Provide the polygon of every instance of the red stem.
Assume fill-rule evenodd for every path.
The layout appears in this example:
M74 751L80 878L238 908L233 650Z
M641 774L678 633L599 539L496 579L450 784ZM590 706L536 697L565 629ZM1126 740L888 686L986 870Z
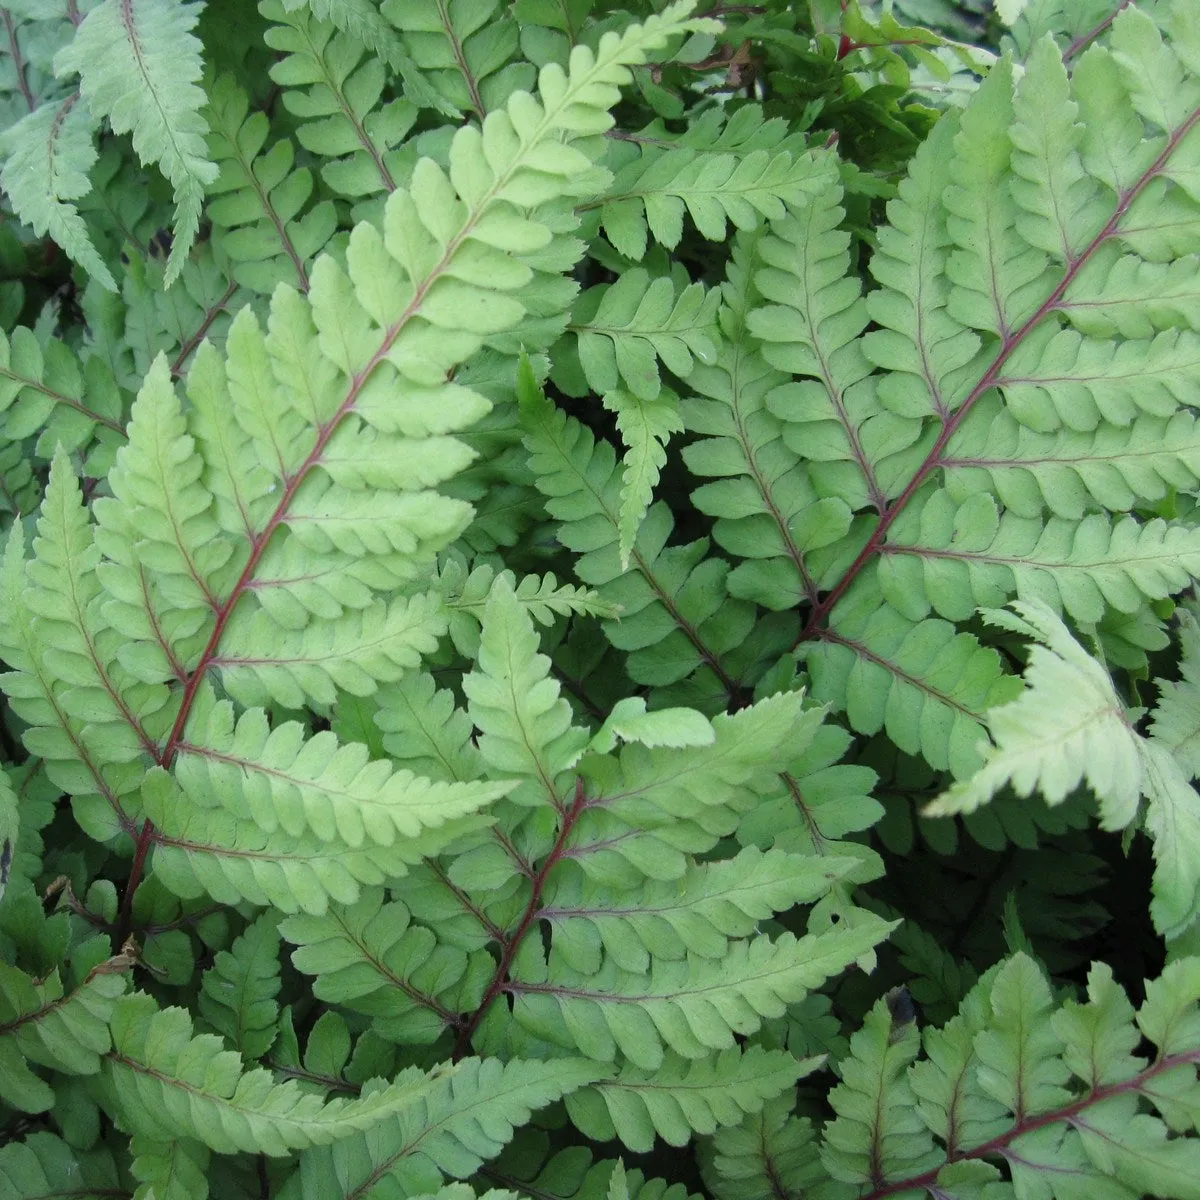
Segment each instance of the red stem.
M1143 1091L1147 1082L1162 1073L1176 1067L1200 1063L1200 1049L1163 1057L1132 1079L1094 1089L1070 1104L1017 1122L1011 1129L969 1150L948 1157L946 1162L915 1176L883 1184L860 1196L858 1200L880 1200L900 1193L926 1191L934 1185L939 1174L948 1163L977 1159L1003 1151L1013 1141L1027 1133L1061 1122L1068 1122L1092 1106L1117 1095Z
M512 963L524 939L539 917L542 899L549 873L562 858L568 838L586 805L586 799L582 778L577 778L572 803L563 814L561 827L551 849L533 878L529 900L513 933L503 940L497 969L478 1007L462 1027L455 1044L452 1057L457 1063L470 1049L471 1040L487 1011L504 989Z
M1110 219L1078 256L1068 263L1064 277L1038 309L1015 330L1005 334L996 357L961 405L945 422L936 441L908 484L882 515L870 537L850 566L829 593L814 606L796 644L818 637L829 614L867 564L880 552L890 528L931 473L942 465L942 455L948 443L981 396L998 383L1002 366L1023 341L1062 300L1065 292L1098 249L1116 233L1120 222L1133 202L1164 167L1180 142L1200 120L1199 108L1170 137L1161 153L1135 184L1124 193Z

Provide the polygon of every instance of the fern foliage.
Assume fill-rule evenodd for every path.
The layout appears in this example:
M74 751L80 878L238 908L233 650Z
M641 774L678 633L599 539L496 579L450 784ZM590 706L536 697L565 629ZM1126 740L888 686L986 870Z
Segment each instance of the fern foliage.
M820 0L747 6L586 0L7 0L0 14L0 1200L69 1195L164 1200L798 1200L1196 1197L1200 1048L1200 508L1200 309L1200 39L1189 1Z

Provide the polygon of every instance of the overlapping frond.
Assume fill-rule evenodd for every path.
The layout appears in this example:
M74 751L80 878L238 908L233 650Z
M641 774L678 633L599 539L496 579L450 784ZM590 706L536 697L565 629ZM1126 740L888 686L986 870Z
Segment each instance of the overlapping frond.
M502 105L515 89L528 89L533 75L532 64L525 62L519 48L518 24L496 0L385 0L381 12L401 32L405 46L427 81L448 106L482 120L490 110Z
M987 723L996 745L985 745L983 767L945 792L926 812L942 815L975 810L1008 784L1022 797L1037 791L1050 804L1060 803L1085 781L1100 802L1101 825L1112 830L1127 827L1138 817L1142 796L1147 800L1145 825L1153 840L1157 864L1151 913L1161 933L1177 938L1200 917L1200 888L1197 884L1200 861L1200 795L1192 788L1176 754L1177 738L1172 732L1171 707L1181 693L1167 690L1162 727L1167 739L1145 738L1135 729L1134 718L1117 692L1106 667L1084 649L1050 608L1038 601L1013 603L1018 615L997 611L988 615L996 624L1018 631L1033 642L1026 671L1026 689L1014 700L988 712Z
M686 1059L702 1058L734 1045L734 1035L757 1032L765 1018L780 1016L793 1003L877 945L888 934L889 924L874 917L853 929L797 938L788 933L773 941L765 936L732 944L722 960L653 961L649 972L626 972L608 958L596 973L583 974L552 958L548 963L541 949L527 942L515 964L515 976L504 988L513 995L513 1018L533 1034L556 1045L579 1050L593 1061L610 1062L619 1058L645 1070L658 1071L669 1048Z
M283 104L301 121L296 134L301 145L324 162L321 177L339 195L356 199L391 193L403 177L401 145L417 117L415 105L397 97L381 103L387 80L386 59L370 52L355 33L340 32L332 22L315 19L304 6L286 5L279 0L263 0L259 10L272 24L266 35L267 44L285 55L271 67L271 77L283 90Z
M248 926L227 951L220 951L202 977L198 1008L208 1025L224 1036L248 1061L261 1058L275 1040L279 1006L275 998L280 989L280 940L276 917L269 912L263 914Z
M720 108L710 109L682 135L671 136L656 124L611 147L608 157L615 176L603 199L593 203L599 208L599 223L611 244L634 263L645 257L649 236L670 250L680 244L685 213L704 237L716 241L724 240L729 224L746 230L783 215L785 204L801 205L819 183L821 161L808 154L802 138L790 134L786 121L765 119L761 107L746 104L727 119Z
M412 1102L389 1127L364 1136L346 1136L328 1148L303 1153L292 1186L284 1195L297 1197L337 1188L344 1197L365 1200L382 1188L400 1186L413 1195L436 1191L445 1177L466 1178L499 1153L531 1113L605 1074L604 1070L582 1060L562 1058L546 1062L468 1059L457 1064L452 1073L414 1093ZM383 1092L365 1088L362 1104L377 1103L398 1087L423 1079L420 1072L409 1069Z
M744 1052L734 1047L707 1059L687 1060L671 1052L655 1072L625 1065L616 1076L573 1093L567 1100L568 1112L579 1131L599 1142L618 1138L631 1152L648 1152L658 1137L670 1145L685 1146L696 1134L710 1135L720 1127L739 1125L747 1115L760 1113L764 1104L783 1094L791 1095L796 1079L818 1067L820 1059L800 1062L787 1053L750 1046Z
M206 125L202 112L206 96L198 84L202 72L201 43L192 32L199 16L199 5L162 0L105 0L86 15L69 46L64 47L55 58L56 74L77 73L80 77L80 93L94 121L106 117L115 133L131 133L133 148L143 163L156 163L174 188L176 207L173 242L166 274L167 283L177 277L198 232L205 187L215 179L218 170L208 157L205 141Z
M184 1009L158 1009L150 997L137 992L121 1001L112 1017L112 1047L106 1058L106 1075L121 1113L145 1135L165 1140L189 1137L221 1153L250 1150L277 1156L306 1147L327 1144L396 1119L406 1109L413 1108L454 1069L446 1067L427 1075L414 1069L387 1086L357 1099L336 1098L328 1101L300 1089L292 1080L277 1085L265 1069L245 1070L240 1054L223 1048L222 1040L213 1034L193 1034L191 1019Z
M958 1015L940 1029L927 1029L921 1059L921 1039L911 1021L880 1001L852 1041L851 1055L841 1065L843 1081L830 1096L837 1116L821 1133L820 1165L827 1176L873 1194L932 1188L954 1191L999 1183L998 1156L1011 1168L1015 1185L1063 1200L1081 1186L1120 1194L1186 1194L1200 1157L1191 1105L1198 1053L1185 1032L1194 1022L1200 986L1197 959L1180 959L1147 985L1147 998L1137 1013L1107 967L1093 967L1085 1000L1056 1003L1042 969L1021 953L988 973L967 996ZM1149 1059L1133 1054L1145 1037L1153 1050Z
M207 188L206 215L216 228L216 239L231 261L233 279L257 292L269 295L281 281L307 291L309 265L325 246L337 227L337 215L330 199L311 204L314 183L309 168L296 165L294 146L283 137L264 150L269 134L269 122L265 112L249 112L249 99L231 76L220 76L209 90L207 115L210 128L207 146L220 172Z

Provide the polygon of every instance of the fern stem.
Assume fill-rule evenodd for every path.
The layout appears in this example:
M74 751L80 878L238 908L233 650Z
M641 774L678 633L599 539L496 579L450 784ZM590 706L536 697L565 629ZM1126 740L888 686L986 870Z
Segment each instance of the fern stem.
M237 282L231 280L223 293L211 307L207 309L198 327L182 344L170 366L170 372L173 378L179 377L186 361L205 337L216 318L226 307L237 290Z
M1017 1121L1012 1128L973 1148L948 1157L947 1163L974 1160L997 1154L1003 1155L1009 1145L1021 1136L1057 1123L1072 1121L1093 1106L1116 1096L1144 1091L1147 1084L1157 1076L1181 1066L1200 1064L1200 1048L1162 1058L1129 1080L1096 1088L1066 1106ZM915 1176L885 1183L860 1196L858 1200L882 1200L897 1193L929 1191L946 1164L944 1163Z
M943 465L943 453L953 436L981 397L1002 381L1002 367L1023 342L1062 301L1068 289L1100 247L1115 235L1130 206L1166 165L1181 142L1200 120L1199 107L1169 137L1162 151L1136 182L1121 195L1113 215L1082 251L1067 264L1063 277L1050 294L1022 324L1004 336L994 359L960 406L945 422L932 447L900 495L882 512L877 526L850 566L826 596L814 606L795 644L828 636L824 624L831 611L861 572L881 551L890 528L932 473Z
M1067 62L1082 50L1089 46L1092 42L1109 28L1120 12L1129 6L1132 0L1122 0L1109 16L1070 43L1063 53L1063 61Z
M28 84L26 73L26 65L17 40L15 24L8 8L0 9L8 40L10 54L15 70L17 86L30 112L34 111L37 105Z
M533 878L529 899L514 932L504 939L497 968L480 1004L461 1027L453 1052L453 1061L458 1062L470 1049L471 1039L492 1004L504 990L513 961L524 939L540 916L542 898L549 873L563 857L567 841L587 803L582 777L576 779L574 796L570 806L563 814L562 821L554 843Z
M41 393L55 402L71 409L88 419L111 430L121 436L125 436L124 428L120 422L89 409L82 402L48 387L39 380L21 375L15 372L8 366L0 367L0 378L7 378L24 388Z
M462 44L449 15L446 0L437 0L439 16L452 51L457 66L467 88L472 105L481 122L487 113L478 88L478 84L468 64Z

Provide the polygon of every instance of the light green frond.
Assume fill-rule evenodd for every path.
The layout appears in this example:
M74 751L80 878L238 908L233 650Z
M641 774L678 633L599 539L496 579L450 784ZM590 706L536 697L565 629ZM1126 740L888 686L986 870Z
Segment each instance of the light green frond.
M22 597L34 619L35 638L43 646L41 660L45 668L67 686L60 695L64 712L89 726L89 738L109 763L131 763L155 749L157 740L166 734L175 707L165 686L137 682L120 662L129 640L106 620L102 592L96 569L99 557L79 486L66 455L58 454L53 462L27 572L28 586Z
M734 1045L734 1034L754 1033L766 1018L781 1016L787 1007L884 940L892 925L873 917L853 928L800 938L788 933L773 941L765 936L732 944L722 960L655 961L647 974L623 971L609 958L595 974L580 974L552 957L548 965L539 948L526 941L504 990L514 997L514 1019L535 1036L569 1049L577 1048L593 1061L610 1062L619 1056L632 1066L657 1071L668 1049L686 1058L701 1058Z
M482 761L474 739L471 719L465 711L457 707L453 693L438 689L432 676L424 673L408 672L397 683L384 686L376 695L377 708L374 719L384 736L383 745L395 762L418 774L446 781L477 779L482 773Z
M1130 517L1116 520L1093 513L1078 521L1055 517L1045 519L1000 512L991 494L977 493L958 506L944 491L931 491L910 504L901 518L892 525L882 552L878 578L885 599L908 617L920 621L932 611L950 620L968 621L976 608L1002 605L1011 596L1040 600L1082 622L1098 622L1108 607L1134 614L1149 600L1161 600L1185 588L1200 572L1200 532L1157 519L1143 524Z
M96 963L73 986L57 969L41 980L6 962L0 964L0 1070L5 1082L5 1102L22 1112L35 1113L49 1110L55 1102L54 1090L31 1069L40 1065L68 1075L94 1076L101 1068L101 1059L110 1048L109 1021L120 998L124 994L130 961L122 956Z
M315 19L303 6L286 5L277 0L262 0L258 9L271 24L265 36L267 44L284 55L271 68L271 77L283 90L283 105L302 122L296 132L301 145L324 162L320 175L337 194L355 199L391 193L404 174L402 145L416 118L417 107L402 99L381 100L388 74L385 59L370 52L356 34L341 32L330 22Z
M494 586L484 612L477 669L465 676L462 684L472 722L479 731L478 746L483 758L496 773L519 775L532 782L512 795L516 803L561 803L560 776L577 762L587 742L586 731L573 725L571 707L560 697L558 683L549 677L550 660L538 652L538 642L531 618L505 582Z
M230 560L235 547L220 535L212 512L213 498L202 477L205 466L187 429L187 421L163 357L157 358L135 402L128 430L129 441L121 449L108 479L113 496L99 499L92 508L98 521L96 544L106 562L99 568L101 581L111 598L104 612L131 642L124 659L129 670L150 683L176 678L199 657L213 622L219 598L233 583Z
M266 1069L244 1070L240 1054L225 1049L220 1038L210 1034L194 1034L189 1014L179 1007L159 1010L150 996L135 992L118 1005L112 1017L112 1049L107 1058L107 1080L120 1113L145 1136L165 1141L189 1137L224 1155L241 1150L281 1156L298 1149L324 1144L395 1121L405 1109L419 1107L423 1097L455 1071L448 1064L427 1075L413 1068L401 1074L396 1081L356 1100L338 1098L328 1101L300 1089L293 1080L276 1085Z
M265 152L269 123L265 112L248 113L249 99L231 76L220 76L212 85L208 99L209 151L220 172L207 189L210 199L204 212L217 229L217 242L231 261L233 279L257 293L269 295L281 281L307 291L307 269L315 255L325 247L337 227L337 215L330 199L312 205L313 179L307 167L296 167L293 144L287 139L276 140Z
M1001 337L1007 337L1035 312L1046 290L1047 257L1035 247L1031 247L1018 232L1018 222L1025 219L1008 185L1013 147L1009 135L1015 123L1012 66L1002 60L991 70L962 116L949 169L951 183L944 194L947 228L953 249L948 264L948 278L954 286L949 300L966 326Z
M286 8L292 10L306 6L319 21L330 23L371 51L400 75L409 99L420 106L437 110L447 116L456 116L455 112L431 84L409 55L399 34L382 12L378 0L285 0Z
M1200 388L1195 381L1200 360L1200 338L1191 332L1166 330L1147 340L1106 341L1084 337L1073 330L1059 329L1047 324L1025 338L1007 359L999 379L1008 410L1025 426L1044 432L1063 427L1090 432L1103 421L1125 426L1143 413L1167 419L1182 405L1193 405L1200 401Z
M323 841L309 832L294 836L281 831L268 835L254 821L241 819L224 809L197 807L165 772L152 771L141 790L145 813L154 826L153 872L169 891L186 900L207 894L220 903L271 905L285 912L325 913L331 900L351 905L360 897L362 885L377 886L404 874L408 866L439 851L456 838L487 823L476 817L461 818L385 846L365 845L355 849L337 841Z
M454 109L482 120L490 110L503 104L514 90L529 88L533 77L532 64L522 61L518 24L496 0L385 0L381 12L401 33L412 59L421 69L428 84Z
M308 701L327 706L336 700L338 688L363 697L373 694L381 683L393 682L436 649L438 638L446 632L447 618L436 593L419 593L409 597L398 597L389 605L378 599L362 610L348 611L338 620L312 624L298 630L278 628L266 610L240 609L228 624L219 655L213 660L228 691L243 705L263 705L273 700L287 707L301 707Z
M110 291L118 290L112 272L94 245L86 223L73 202L92 190L88 174L98 155L93 141L97 122L76 91L64 99L50 100L5 129L0 142L0 153L7 158L0 172L0 186L11 202L16 215L39 236L46 234L88 273Z
M900 417L915 418L949 414L965 400L971 381L965 370L979 350L979 338L948 312L950 284L946 274L952 248L941 198L950 182L949 164L958 121L953 113L940 120L914 157L896 198L887 205L889 223L880 230L878 250L871 257L871 273L882 286L868 295L867 310L879 329L866 335L862 344L871 361L890 372L879 385L879 403Z
M169 0L104 0L86 15L72 42L55 57L56 74L78 73L82 97L95 117L106 117L115 133L131 133L134 150L144 164L157 163L175 191L176 210L174 238L165 280L168 284L178 276L197 233L205 187L215 179L218 170L209 159L205 142L206 125L202 112L206 97L197 83L202 74L201 43L192 33L201 6Z
M568 584L559 584L554 574L521 576L519 580L511 570L498 571L492 564L477 561L469 565L464 559L456 555L447 557L440 567L439 583L444 590L445 602L450 614L450 635L460 653L473 659L478 653L480 631L487 602L495 586L508 586L517 600L528 612L536 624L544 627L552 625L557 617L592 615L610 617L617 616L614 606L604 603L593 590Z
M275 1040L279 1006L275 998L280 990L280 937L277 916L268 911L252 922L227 950L220 951L202 977L198 1008L208 1025L226 1038L245 1060L252 1061L263 1056Z
M436 1189L444 1176L467 1178L486 1160L494 1158L512 1138L515 1128L527 1122L534 1111L605 1075L605 1069L579 1059L560 1058L545 1062L465 1058L448 1075L421 1089L405 1112L385 1130L343 1138L328 1149L302 1154L295 1188L287 1198L340 1192L348 1200L380 1200L393 1185L406 1185L413 1194ZM388 1090L404 1087L411 1077L422 1081L422 1075L409 1067ZM367 1088L362 1103L371 1103L378 1094Z
M787 123L780 118L765 120L761 107L747 103L727 119L720 108L710 109L683 134L673 137L656 124L611 147L608 157L615 176L607 194L598 203L600 224L614 248L637 263L647 254L647 233L669 250L681 241L685 213L703 236L712 241L724 241L729 223L745 231L782 216L785 206L801 206L827 177L831 159L808 152L801 137L789 135Z
M731 593L777 611L796 607L810 592L804 562L806 519L800 515L819 502L800 456L784 442L784 424L767 408L767 396L787 378L769 367L746 327L746 315L758 298L751 279L756 240L743 234L734 241L719 316L722 335L715 364L698 365L689 378L689 390L696 394L683 399L682 415L688 431L706 436L682 448L682 457L693 474L715 480L693 490L692 501L701 511L715 518L712 537L724 550L742 559L727 580ZM840 503L830 498L825 507Z
M963 779L924 811L930 816L973 811L1008 783L1023 797L1038 789L1049 803L1059 803L1085 780L1101 800L1104 827L1125 827L1136 813L1141 783L1138 737L1104 667L1090 656L1072 637L1055 613L1040 601L1016 601L1012 606L1021 617L1016 627L1034 639L1026 672L1027 687L1017 699L989 710L987 722L996 746L985 751L985 765L971 777ZM1009 624L1016 619L997 613L991 615L998 623Z
M373 1030L384 1038L407 1045L432 1043L458 1022L459 1014L476 1010L496 968L492 957L482 950L468 951L440 940L431 929L411 922L409 911L402 902L385 903L382 891L369 890L352 907L334 906L322 916L292 916L280 923L281 934L298 948L290 956L297 970L313 977L313 993L320 999L368 1016Z
M1180 605L1176 613L1180 654L1179 666L1180 680L1155 680L1159 689L1158 702L1153 710L1150 731L1154 740L1170 751L1190 779L1200 777L1200 624L1194 609Z
M1121 254L1118 246L1107 244L1082 267L1058 308L1073 327L1092 338L1152 338L1158 330L1169 329L1200 331L1200 255L1188 255L1169 262L1146 261L1133 254Z
M122 797L136 791L145 769L139 762L112 763L102 726L97 739L85 719L70 712L72 687L45 664L44 658L49 647L39 634L38 623L24 602L28 573L21 522L14 522L8 537L0 577L0 597L7 620L0 624L0 654L10 669L0 680L12 709L29 727L22 736L28 750L42 759L48 776L60 789L74 797L73 813L87 833L103 841L134 828L124 808Z
M251 709L236 717L229 701L198 701L178 751L176 778L191 802L202 807L220 807L272 834L278 830L295 837L311 832L322 840L359 848L365 844L390 845L395 838L417 837L422 830L468 814L505 794L512 785L501 782L457 783L434 782L394 768L385 760L370 761L366 747L358 743L339 745L335 734L327 730L309 736L297 721L270 726L262 709Z
M722 1126L738 1126L747 1115L760 1113L765 1102L785 1094L790 1098L797 1079L819 1067L821 1059L798 1061L789 1054L749 1045L744 1051L734 1047L701 1060L688 1060L669 1052L661 1067L653 1072L625 1065L616 1076L573 1093L567 1100L567 1110L577 1129L597 1142L617 1138L634 1153L650 1152L657 1136L672 1146L685 1147L695 1134L710 1135Z
M1114 513L1127 513L1140 502L1153 504L1166 498L1174 490L1194 490L1200 477L1200 428L1191 412L1181 411L1168 418L1140 415L1124 426L1102 422L1089 432L1063 428L1050 433L1035 432L997 404L981 402L957 430L942 461L947 496L958 503L985 490L994 493L1007 511L1021 518L1034 518L1046 511L1077 523L1087 511L1098 508Z
M606 394L622 388L644 401L656 400L661 387L658 360L681 379L691 374L694 359L711 363L716 353L712 337L721 293L693 283L682 286L671 276L652 277L640 268L630 268L612 285L599 285L582 293L572 311L571 332L575 335L580 364L588 386L596 393Z
M636 897L575 874L558 873L546 891L539 915L551 925L553 950L570 966L586 974L599 969L602 951L626 971L647 971L652 959L683 959L689 955L720 960L730 939L753 936L761 922L798 904L815 902L853 864L849 862L787 854L776 849L762 853L751 846L729 860L689 867L683 878L672 881L648 880Z
M853 509L870 504L882 510L887 495L895 491L900 468L879 475L880 459L889 454L896 457L920 435L918 422L879 411L868 361L859 337L870 319L858 279L848 275L850 236L838 230L843 217L840 184L826 176L824 189L803 206L772 223L771 234L758 240L757 255L765 266L754 273L754 285L768 303L753 310L748 318L750 331L763 342L763 354L769 365L789 374L809 377L805 382L787 382L766 396L767 408L784 423L784 444L809 463L811 477L821 493L842 499Z
M621 391L613 391L603 397L604 406L615 413L617 428L626 447L623 463L618 522L619 540L618 546L622 569L627 571L641 524L653 500L653 493L667 459L666 444L672 434L683 430L677 395L663 388L653 400L645 400Z
M951 624L934 618L915 622L884 604L877 583L871 581L834 608L827 631L801 649L812 680L812 698L844 711L856 732L871 734L883 729L904 753L923 755L931 765L961 777L971 774L980 763L978 747L985 713L1020 690L1016 679L1003 673L998 654L969 634L956 632Z

